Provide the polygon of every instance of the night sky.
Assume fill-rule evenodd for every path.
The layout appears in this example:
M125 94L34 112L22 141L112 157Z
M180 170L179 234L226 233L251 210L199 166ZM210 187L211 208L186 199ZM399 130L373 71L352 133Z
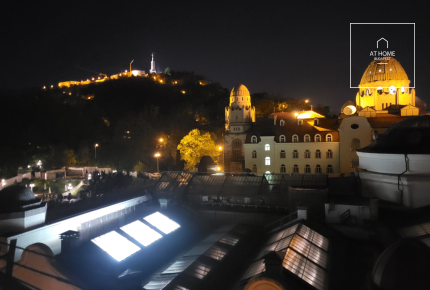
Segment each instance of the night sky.
M201 74L229 89L237 83L244 83L252 93L265 92L291 98L309 98L313 104L321 103L331 106L333 111L339 111L344 102L355 99L356 89L350 89L349 51L350 23L381 22L416 23L416 71L415 75L417 95L430 104L429 81L430 22L429 18L430 4L426 1L262 1L256 3L249 1L177 1L173 2L165 1L35 1L29 2L11 1L0 11L2 22L1 37L2 47L0 88L5 89L19 89L33 86L56 85L61 81L85 79L96 74L75 68L80 67L110 75L129 69L129 62L134 59L133 68L149 71L151 55L154 51L157 71L169 67L174 70L188 70ZM353 58L352 86L357 86L364 71L370 62L370 58ZM403 65L410 79L413 75L413 61L407 57L400 56L396 59ZM397 51L406 50L413 46L409 33L397 46ZM397 35L394 29L390 35Z

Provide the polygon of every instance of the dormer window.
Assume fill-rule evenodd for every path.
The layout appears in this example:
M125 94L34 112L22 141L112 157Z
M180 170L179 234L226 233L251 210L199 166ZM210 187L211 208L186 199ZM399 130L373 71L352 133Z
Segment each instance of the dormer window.
M299 135L293 135L292 140L292 142L297 143L299 139L298 136Z
M280 138L280 143L285 143L286 142L286 138L285 135L281 135Z
M315 142L321 142L321 137L318 133L316 136L315 134Z
M316 126L319 124L319 121L316 117L313 122L313 125Z
M265 146L265 151L270 151L270 146L271 145L267 144Z
M280 126L284 126L285 122L284 120L280 120Z
M306 134L304 137L304 142L310 142L310 135Z
M332 135L331 134L327 134L326 137L326 142L332 142Z
M251 139L251 143L257 143L257 136L252 136Z
M302 119L298 119L297 121L299 126L302 126L303 124L303 120Z

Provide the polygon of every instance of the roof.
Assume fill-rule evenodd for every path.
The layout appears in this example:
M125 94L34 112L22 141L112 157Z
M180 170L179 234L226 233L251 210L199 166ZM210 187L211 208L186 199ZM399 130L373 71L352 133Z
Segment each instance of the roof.
M418 116L410 117L392 126L384 133L379 136L377 140L366 147L358 150L359 152L376 153L399 154L430 154L430 116L426 115L422 116Z
M16 205L18 206L30 204L37 202L38 200L30 188L20 185L13 185L6 187L0 191L0 202L1 206L7 206Z
M230 97L235 96L250 96L249 89L248 91L247 87L242 84L237 84L232 90L230 96Z
M388 64L380 64L381 60L375 60L371 62L365 71L360 82L360 86L364 87L366 86L372 86L371 83L374 82L388 80L409 80L407 75L405 71L399 62L395 58L391 57L388 61L384 60L384 63Z

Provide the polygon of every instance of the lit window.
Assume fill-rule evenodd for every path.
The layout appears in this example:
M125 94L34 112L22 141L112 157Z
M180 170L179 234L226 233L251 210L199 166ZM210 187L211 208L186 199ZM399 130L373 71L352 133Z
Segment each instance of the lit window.
M319 124L319 121L316 117L313 122L313 125L316 126Z
M327 158L333 158L333 154L332 150L329 149L327 152Z
M129 256L142 249L115 231L112 231L108 233L91 240L95 244L112 257L119 262L123 260Z
M162 235L152 229L146 225L139 221L135 221L120 228L122 230L144 246L147 246L151 244L157 240L162 238Z
M285 143L286 141L286 137L283 135L280 136L280 141L281 143Z
M295 150L293 152L293 158L298 158L298 152L299 151Z
M316 150L315 158L321 158L321 151L320 150Z
M166 234L168 234L173 231L180 227L180 225L176 223L160 213L159 212L155 212L155 213L144 218L147 222L154 226L161 231Z
M286 158L286 152L283 150L281 150L280 154L280 158Z
M304 138L304 142L310 142L310 135L306 134Z
M332 142L332 135L331 134L327 134L326 137L326 142Z
M367 89L366 92L367 95L371 95L370 90L371 89Z
M298 165L294 165L293 170L294 173L299 173L299 169Z
M321 142L321 137L318 133L316 136L315 134L315 142Z
M286 168L284 164L282 164L281 167L280 171L281 173L285 173L286 172Z
M252 136L251 141L251 143L257 143L257 137L256 136Z
M265 165L270 165L270 157L266 157L265 160Z
M311 173L311 169L309 165L306 165L305 168L305 173Z
M265 151L270 151L270 146L271 145L267 144L265 146Z
M309 155L311 155L309 150L306 150L305 153L305 158L310 158L311 156Z
M257 152L254 150L252 153L252 158L257 158Z
M316 165L316 168L315 173L321 173L321 166L320 165Z
M333 170L332 165L328 165L327 168L327 173L333 173Z
M298 124L299 126L303 125L303 120L301 119L298 120Z
M405 93L405 87L403 85L401 88L401 93Z
M284 120L280 120L280 126L284 126L285 122Z
M298 139L298 135L293 135L293 139L292 137L293 142L297 143L299 138Z

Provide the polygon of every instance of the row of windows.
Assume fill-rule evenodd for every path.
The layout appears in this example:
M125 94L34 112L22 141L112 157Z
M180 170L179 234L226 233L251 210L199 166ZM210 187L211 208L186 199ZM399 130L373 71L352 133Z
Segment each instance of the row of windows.
M313 126L315 126L319 125L319 121L316 117L313 121ZM303 119L298 119L297 122L297 124L301 126L302 124L303 126ZM280 126L284 126L285 125L285 121L284 120L280 120Z
M326 151L326 158L333 158L333 151L329 149L329 150ZM307 150L305 150L304 153L304 158L311 158L311 151ZM297 150L294 150L292 153L292 157L295 158L299 158L299 154ZM315 153L315 158L321 158L321 150L316 150ZM280 153L280 158L286 158L286 154L285 150L281 150ZM257 158L257 152L254 150L252 153L252 158ZM271 157L266 157L265 160L269 162L269 164L265 164L267 165L270 165L270 158Z
M312 173L312 171L310 165L305 165L303 173ZM322 173L322 168L320 165L316 165L316 166L314 169L314 173ZM326 169L326 173L333 173L333 169L332 165L328 165ZM280 168L280 173L286 173L286 167L283 163ZM299 171L299 167L298 165L294 165L293 168L293 173L300 173ZM252 172L257 172L257 166L255 165L253 165L252 170Z
M393 95L396 93L397 89L395 86L390 86L389 89L390 94L394 94ZM383 89L382 87L378 87L376 91L377 91L378 94L382 94L384 90ZM365 94L369 96L372 95L372 90L368 89L367 89ZM404 94L405 92L406 91L404 86L402 86L401 89L401 93ZM361 96L363 96L364 95L364 91L361 91Z
M320 134L316 134L313 139L314 142L321 142L322 139ZM305 134L304 137L303 141L306 142L311 142L311 137L309 134ZM333 138L331 134L327 134L325 137L326 142L332 142ZM281 135L279 138L279 142L282 143L286 143L286 137L285 135ZM292 142L296 143L299 142L299 136L297 135L293 135L292 138ZM257 136L252 136L251 139L251 143L258 143ZM270 151L270 145L268 144L265 145L265 150L268 151Z

